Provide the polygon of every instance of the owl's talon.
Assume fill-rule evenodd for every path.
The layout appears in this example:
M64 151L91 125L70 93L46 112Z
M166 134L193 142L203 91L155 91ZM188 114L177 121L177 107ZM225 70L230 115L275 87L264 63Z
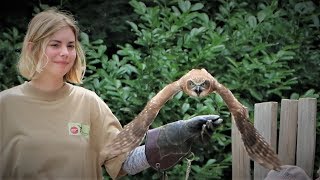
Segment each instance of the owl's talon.
M202 143L208 143L206 142L205 141L204 135L205 136L211 137L212 134L209 132L209 129L213 130L213 128L212 121L210 120L207 121L209 122L205 122L207 123L202 125L201 136Z
M213 125L212 122L213 124L212 120L208 120L206 123L206 128L213 129Z
M202 143L204 140L204 133L206 130L206 125L204 124L203 123L201 133L201 137Z

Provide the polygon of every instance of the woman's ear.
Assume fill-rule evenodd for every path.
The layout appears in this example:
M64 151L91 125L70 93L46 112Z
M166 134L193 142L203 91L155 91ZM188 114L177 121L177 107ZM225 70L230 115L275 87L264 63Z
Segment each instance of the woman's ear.
M33 48L34 44L33 42L28 42L27 47L27 51L31 52L32 48Z

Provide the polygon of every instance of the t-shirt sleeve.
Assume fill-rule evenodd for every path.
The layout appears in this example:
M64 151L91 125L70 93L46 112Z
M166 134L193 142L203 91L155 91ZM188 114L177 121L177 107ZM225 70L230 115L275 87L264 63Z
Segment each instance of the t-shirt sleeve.
M104 158L108 155L108 149L105 149L107 145L113 142L117 135L122 129L122 127L120 123L105 102L103 102L98 96L98 112L99 112L97 116L98 120L96 121L100 122L95 125L97 130L98 128L101 132L97 134L96 133L97 140L98 138L100 142L98 145L100 155L99 160L102 166L103 164L105 168L105 169L112 179L115 179L119 173L122 167L122 165L125 160L127 156L126 155L122 155L107 161L106 162Z
M102 151L100 152L109 152L107 151L109 150L104 148L109 144L113 142L119 132L122 128L119 122L115 116L111 113L109 115L109 112L106 118L109 120L106 120L103 128L104 130L104 137ZM121 155L117 157L107 161L106 162L103 158L104 164L104 166L106 170L113 180L118 175L122 167L122 165L126 158L126 155Z

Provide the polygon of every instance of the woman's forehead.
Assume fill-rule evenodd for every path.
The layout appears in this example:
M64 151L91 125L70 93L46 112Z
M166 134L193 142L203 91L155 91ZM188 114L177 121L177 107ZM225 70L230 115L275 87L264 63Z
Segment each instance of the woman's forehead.
M75 34L72 28L70 27L64 27L57 31L50 37L50 41L62 41L75 42Z

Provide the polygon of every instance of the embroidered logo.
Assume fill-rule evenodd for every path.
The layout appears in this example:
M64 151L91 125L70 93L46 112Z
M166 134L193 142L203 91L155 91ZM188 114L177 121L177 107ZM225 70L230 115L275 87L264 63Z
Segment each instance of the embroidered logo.
M68 129L69 135L80 135L86 138L88 138L89 137L90 127L89 125L79 123L71 122L73 123L68 123Z

